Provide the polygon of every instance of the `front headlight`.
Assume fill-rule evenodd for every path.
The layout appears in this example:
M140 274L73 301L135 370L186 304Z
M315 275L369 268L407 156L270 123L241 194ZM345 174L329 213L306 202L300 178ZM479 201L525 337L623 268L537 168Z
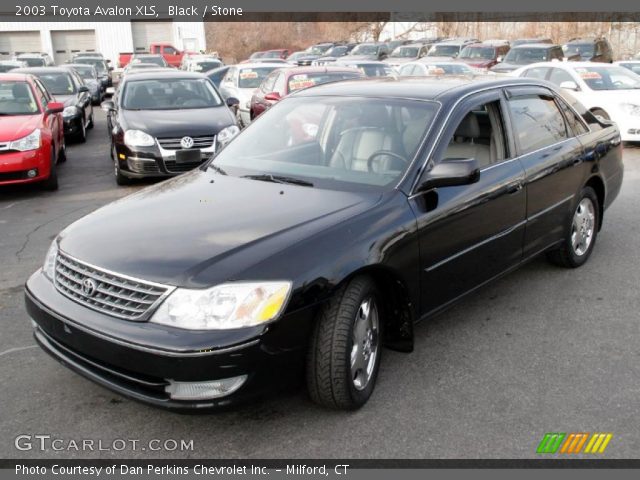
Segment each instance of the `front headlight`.
M624 103L620 105L623 111L628 114L634 116L640 116L640 105L633 104L629 103Z
M69 107L65 107L62 113L63 115L63 117L70 117L76 115L79 111L79 109L75 106L67 106Z
M272 282L238 282L223 284L206 290L177 289L163 302L152 317L151 322L189 330L213 330L232 329L253 326L268 322L277 318L283 311L291 290L291 282L282 281Z
M154 138L148 134L142 131L138 130L126 130L124 137L124 142L126 146L133 147L144 147L153 146L155 142Z
M223 147L227 145L240 131L239 127L235 125L230 126L225 128L218 132L217 137L218 146Z
M53 281L55 276L55 264L58 252L58 248L57 239L54 239L49 248L46 255L42 269L46 277Z
M11 141L9 146L9 150L25 151L34 150L38 149L41 144L41 132L38 128L28 135L17 140Z

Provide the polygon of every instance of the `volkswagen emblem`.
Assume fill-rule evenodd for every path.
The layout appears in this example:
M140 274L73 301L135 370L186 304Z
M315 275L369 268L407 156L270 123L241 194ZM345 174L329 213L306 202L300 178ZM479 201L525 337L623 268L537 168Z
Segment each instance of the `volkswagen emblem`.
M97 286L95 281L93 279L89 278L85 278L82 282L82 293L87 297L91 297L95 294L97 290Z
M186 136L182 138L180 142L182 148L185 149L189 149L193 147L194 143L194 139L188 136Z

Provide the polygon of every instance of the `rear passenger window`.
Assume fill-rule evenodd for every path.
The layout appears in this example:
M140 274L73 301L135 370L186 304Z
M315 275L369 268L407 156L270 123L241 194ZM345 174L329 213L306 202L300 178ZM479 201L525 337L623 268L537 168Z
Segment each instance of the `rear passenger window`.
M570 129L573 133L573 135L578 136L588 132L587 128L575 112L570 108L567 105L564 101L558 99L558 103L564 114Z
M562 69L558 68L553 68L549 77L549 81L559 86L563 82L575 82L574 78L569 73Z
M567 138L567 130L564 118L552 98L538 95L525 95L512 98L508 101L517 143L521 154L525 154L533 151L559 142Z

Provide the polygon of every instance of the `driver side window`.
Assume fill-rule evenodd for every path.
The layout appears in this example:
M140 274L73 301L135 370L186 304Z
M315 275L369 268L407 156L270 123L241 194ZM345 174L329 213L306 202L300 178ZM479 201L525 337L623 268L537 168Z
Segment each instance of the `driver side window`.
M447 146L440 156L439 161L447 159L476 159L480 169L499 163L509 158L508 146L505 133L505 125L499 99L495 101L479 104L467 110L457 125L453 134L449 138Z

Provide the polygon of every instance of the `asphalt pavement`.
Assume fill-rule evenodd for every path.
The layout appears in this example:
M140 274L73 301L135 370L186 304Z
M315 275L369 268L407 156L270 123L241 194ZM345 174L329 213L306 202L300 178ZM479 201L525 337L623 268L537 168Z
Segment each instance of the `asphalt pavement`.
M591 260L579 270L566 270L549 265L543 257L473 294L437 318L416 326L416 349L411 355L384 350L379 378L373 397L361 410L351 413L328 411L313 404L300 387L227 411L203 415L183 415L157 409L125 399L67 370L36 347L23 299L23 283L41 264L51 240L67 225L101 206L145 186L118 187L114 180L104 113L96 108L96 123L85 144L69 144L67 162L59 167L60 190L46 193L36 187L0 188L0 458L507 458L536 458L537 445L546 432L609 432L614 435L603 458L640 458L640 213L640 148L625 148L625 179L620 196L608 211ZM50 435L63 451L32 449L20 450L14 445L17 435ZM150 451L148 440L194 440L188 451ZM85 440L99 441L111 451L78 451L68 445ZM134 450L131 442L120 452L118 439L141 441Z

